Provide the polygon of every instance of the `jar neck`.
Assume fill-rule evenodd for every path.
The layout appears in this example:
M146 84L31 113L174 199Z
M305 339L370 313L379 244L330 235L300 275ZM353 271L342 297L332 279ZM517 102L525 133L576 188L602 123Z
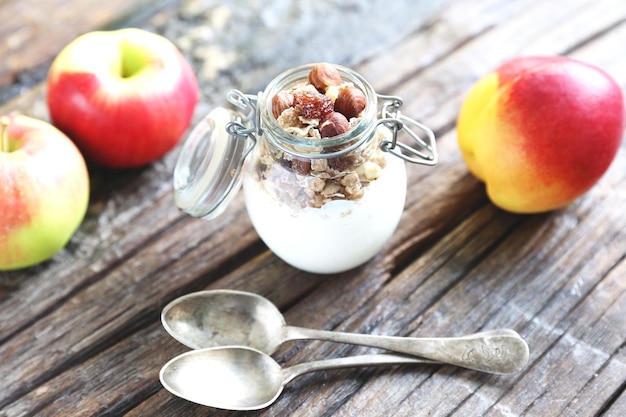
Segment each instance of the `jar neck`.
M359 74L351 69L336 65L343 81L352 84L364 92L366 99L366 106L361 115L358 123L345 133L330 138L314 138L298 136L283 129L272 113L272 98L281 91L290 90L295 87L300 87L307 84L308 74L315 64L310 64L287 70L272 80L260 97L257 111L260 111L260 120L264 136L268 143L284 152L290 153L297 156L309 158L331 158L349 153L353 150L367 145L372 139L378 123L377 117L378 109L377 95L371 85Z

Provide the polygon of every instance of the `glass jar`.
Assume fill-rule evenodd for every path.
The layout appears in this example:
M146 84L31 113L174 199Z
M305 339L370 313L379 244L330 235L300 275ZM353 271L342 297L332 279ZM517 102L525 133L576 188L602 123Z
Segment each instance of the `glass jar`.
M351 120L349 129L335 136L322 137L309 131L320 127L320 121L297 119L294 126L285 126L284 118L276 119L271 101L280 93L298 91L306 87L313 64L291 69L279 75L256 98L234 90L229 93L228 100L237 107L236 111L219 108L214 110L193 130L182 149L174 173L174 182L177 206L192 215L210 219L220 214L243 182L245 204L252 223L260 237L275 254L294 267L313 273L338 273L364 264L378 253L396 229L403 211L406 193L406 174L404 161L434 165L437 159L434 136L428 128L398 112L402 102L399 98L377 95L370 84L359 74L345 67L337 66L343 85L355 86L365 94L365 107L359 115ZM413 147L397 141L399 131L409 133ZM335 98L337 89L326 94Z

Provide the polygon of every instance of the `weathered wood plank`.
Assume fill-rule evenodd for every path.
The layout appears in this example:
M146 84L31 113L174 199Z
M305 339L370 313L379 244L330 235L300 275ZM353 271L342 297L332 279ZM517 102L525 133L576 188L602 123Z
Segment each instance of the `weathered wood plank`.
M0 57L0 87L13 83L20 73L49 63L52 59L66 44L79 35L85 32L119 25L134 16L138 17L147 13L151 14L166 4L170 4L175 0L136 0L132 1L112 0L105 2L92 2L81 0L51 0L39 1L5 0L0 4L0 16L3 16L3 23L0 29Z
M1 303L2 316L11 318L11 337L0 346L0 373L9 389L0 390L0 412L9 415L68 415L79 409L82 415L231 415L241 414L205 409L173 397L161 389L155 374L168 358L186 349L165 334L158 323L159 309L174 296L200 288L238 288L265 294L283 309L290 324L369 333L407 335L443 335L504 326L517 328L531 343L531 363L525 375L497 377L444 366L409 367L339 371L306 376L294 382L272 408L250 415L383 415L392 410L395 415L553 415L558 412L592 416L605 405L616 416L625 408L623 391L625 286L623 282L626 223L620 209L626 202L626 194L618 192L626 174L625 146L607 176L586 196L565 209L539 216L519 216L502 212L488 203L480 184L468 175L455 142L454 121L463 92L475 79L498 62L523 52L567 53L601 65L626 86L625 58L614 53L624 36L626 11L622 3L606 0L593 12L595 2L529 2L519 6L487 0L479 2L457 2L432 20L431 32L417 31L387 51L379 51L357 69L371 72L373 84L406 97L406 112L440 129L441 164L433 170L417 167L409 168L409 196L401 227L377 259L365 267L332 277L316 277L288 267L262 247L248 222L240 197L226 217L210 224L188 218L174 210L168 178L174 156L146 169L114 178L114 185L105 184L110 173L98 172L94 177L102 182L80 236L90 242L87 248L71 247L62 258L34 271L34 278L14 273L10 296ZM314 342L297 342L285 346L275 355L284 364L361 352L368 349ZM405 57L406 47L426 44L437 51L418 60L416 73L408 62L389 72L388 62ZM459 16L480 16L491 10L484 22L474 18L463 28ZM34 306L34 315L20 317L27 302ZM109 233L100 240L94 238L99 231ZM595 19L586 23L588 11Z
M361 73L368 79L376 80L376 87L381 93L392 94L399 84L410 79L418 80L422 77L421 73L451 55L457 54L470 43L480 44L483 34L499 26L505 26L510 19L537 3L536 0L527 0L512 2L503 2L499 0L481 0L464 7L457 2L446 7L441 13L434 17L427 27L371 57L359 65ZM406 95L405 100L410 103L421 97L422 100L431 99L436 100L438 96L424 92L414 95ZM475 70L469 67L464 69L469 73L484 71L482 67ZM469 59L468 65L484 64L476 59ZM458 94L458 86L451 85L451 95ZM487 59L497 60L500 52ZM392 70L381 63L393 64ZM437 80L437 85L444 84L446 80ZM488 67L493 61L485 62ZM406 94L405 85L401 90ZM482 51L481 58L487 51ZM465 89L470 85L464 85Z
M67 363L65 369L58 369L55 377L3 409L10 416L27 415L34 405L43 405L39 415L72 415L72 410L80 410L81 415L98 415L106 412L119 415L130 409L136 404L161 388L158 379L158 370L171 357L188 350L166 334L158 321L159 310L150 313L150 323L137 330L130 336L122 335L117 336L120 341L107 350L100 352L92 352L93 357L82 363ZM282 262L272 256L263 255L243 265L232 273L224 277L209 277L216 281L208 287L215 288L234 288L251 290L267 295L280 305L293 302L316 284L315 280L303 276L294 269L284 270ZM163 275L171 278L170 271L165 271ZM159 351L154 355L146 352ZM296 282L298 291L293 290ZM114 332L109 336L116 337ZM41 360L36 361L42 366Z
M85 289L75 290L71 297L54 306L54 310L17 334L0 348L0 356L20 361L25 365L17 368L11 365L12 361L4 361L0 364L1 372L7 380L14 380L11 389L3 391L0 405L8 399L3 395L12 397L27 387L29 379L39 380L38 373L48 373L52 369L62 369L98 346L104 347L134 330L133 326L142 325L149 317L150 309L154 315L157 306L163 304L163 296L169 292L179 292L184 289L185 282L212 271L216 272L240 248L245 247L258 239L248 224L241 222L242 228L238 233L239 239L226 245L221 240L230 238L238 223L230 224L229 230L216 231L213 240L208 241L195 222L187 222L179 233L169 229L168 238L149 243L143 250L114 269L105 271L105 275ZM187 255L190 248L199 249L191 257ZM62 346L72 346L72 352L67 352ZM46 340L46 343L32 343L37 340ZM173 271L169 271L168 265L176 267ZM226 252L226 246L233 252Z
M606 412L602 415L609 417L617 417L625 415L626 411L626 390L623 384L618 394L619 395L615 401L608 405L608 410L602 410ZM624 358L622 358L622 363L624 363Z
M626 364L615 357L624 343L626 329L620 323L626 315L626 284L622 278L626 267L621 261L598 285L589 295L582 300L580 306L571 312L566 321L574 321L566 333L573 339L574 346L562 361L569 368L567 379L578 382L581 386L571 383L567 385L569 395L560 384L559 389L554 388L533 405L540 411L543 402L558 403L567 398L567 403L562 405L563 414L592 415L608 401L614 393L619 391L626 375ZM587 371L577 379L575 375L582 370Z

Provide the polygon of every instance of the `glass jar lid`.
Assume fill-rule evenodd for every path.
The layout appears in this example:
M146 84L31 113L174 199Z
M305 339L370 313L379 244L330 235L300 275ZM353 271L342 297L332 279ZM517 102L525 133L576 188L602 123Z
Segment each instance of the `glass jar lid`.
M247 125L246 117L237 112L218 106L199 122L191 132L183 145L174 170L174 185L176 206L192 216L207 219L213 219L222 213L241 187L242 179L241 172L245 158L255 144L253 140L247 140L248 136L238 134L229 128L232 124L243 127Z

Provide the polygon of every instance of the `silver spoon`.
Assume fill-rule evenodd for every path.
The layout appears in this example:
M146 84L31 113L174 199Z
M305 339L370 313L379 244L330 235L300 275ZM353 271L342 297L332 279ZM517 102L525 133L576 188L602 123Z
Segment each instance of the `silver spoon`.
M286 340L314 339L374 347L485 372L502 374L518 372L526 366L529 356L528 344L512 329L496 329L458 337L438 338L414 338L358 334L309 329L287 325L278 308L268 300L256 294L230 290L210 290L192 293L174 300L165 307L161 317L164 328L176 339L192 349L231 345L248 346L270 355Z
M309 372L359 366L433 363L432 361L390 354L374 354L330 359L298 364L284 369L268 355L252 348L239 346L227 346L202 349L186 352L172 359L162 367L159 377L163 386L174 395L202 405L231 410L257 410L271 405L281 394L285 385L300 375Z

